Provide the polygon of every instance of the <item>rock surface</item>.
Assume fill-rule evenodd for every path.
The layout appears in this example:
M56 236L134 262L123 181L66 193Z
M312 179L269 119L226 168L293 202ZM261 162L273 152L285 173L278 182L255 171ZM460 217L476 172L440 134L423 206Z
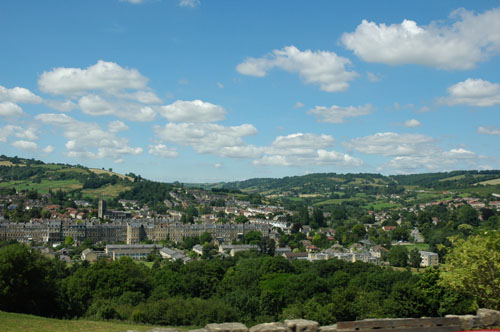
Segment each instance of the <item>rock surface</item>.
M316 332L319 330L319 326L318 322L302 319L295 319L293 320L285 320L285 324L289 332Z
M500 311L490 309L486 309L482 308L478 309L477 313L478 321L478 327L483 328L498 326L500 326Z
M223 323L219 324L209 324L204 328L210 332L248 332L248 328L243 324L239 323Z
M252 327L249 331L252 332L285 332L287 331L287 327L283 324L278 322L273 322L275 323L265 323L256 325Z
M477 327L478 317L474 315L447 315L444 317L455 317L459 318L461 324L461 328L464 330L468 330L473 329L476 325Z

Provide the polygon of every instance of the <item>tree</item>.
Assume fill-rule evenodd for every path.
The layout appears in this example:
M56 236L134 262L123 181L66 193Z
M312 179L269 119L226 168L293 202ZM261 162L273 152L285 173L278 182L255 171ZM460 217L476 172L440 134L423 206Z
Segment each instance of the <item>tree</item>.
M403 267L407 266L408 262L408 251L406 247L399 245L392 247L387 255L387 259L392 266Z
M458 208L457 213L457 219L460 224L468 224L474 226L478 226L479 222L478 215L478 211L469 205L463 205Z
M445 258L446 263L442 265L441 284L456 290L475 296L480 306L492 309L500 310L500 231L488 231L483 234L470 237L466 240L458 238L452 239L453 246Z
M67 237L66 235L65 241L65 245L68 246L73 246L75 242L72 236L68 235Z
M410 266L415 268L419 268L422 260L419 250L416 248L415 248L409 252L409 264Z
M207 243L211 243L212 239L211 233L205 232L200 235L200 243L203 244Z

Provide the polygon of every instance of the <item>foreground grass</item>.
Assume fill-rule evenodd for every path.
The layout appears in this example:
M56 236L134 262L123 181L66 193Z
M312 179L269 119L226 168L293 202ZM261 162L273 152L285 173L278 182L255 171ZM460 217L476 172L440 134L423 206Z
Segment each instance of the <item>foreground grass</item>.
M20 331L27 332L86 332L90 331L95 332L124 332L128 330L147 331L154 328L156 326L146 325L138 325L113 321L109 322L103 321L75 320L62 320L46 318L24 314L10 313L0 311L0 330L3 332L16 332Z

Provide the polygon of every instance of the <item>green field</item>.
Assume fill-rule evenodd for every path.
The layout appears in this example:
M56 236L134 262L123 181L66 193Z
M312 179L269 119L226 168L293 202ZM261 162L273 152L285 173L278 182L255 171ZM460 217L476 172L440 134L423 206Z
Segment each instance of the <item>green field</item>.
M43 180L39 183L34 183L30 180L25 180L2 182L0 184L0 188L8 188L15 187L17 191L23 190L34 189L41 193L48 193L50 188L53 191L61 190L66 191L82 188L82 184L78 180L74 179L67 180Z
M108 198L112 198L116 197L122 192L131 189L131 188L132 187L119 184L115 184L117 185L107 185L103 187L95 189L85 189L81 191L84 196L88 196L94 198L99 197Z
M372 206L374 210L377 211L388 208L394 208L401 207L401 205L400 204L384 202L375 202L373 203L367 204L363 206L363 208L368 209L372 208Z
M429 245L425 243L415 243L417 244L403 245L410 251L416 248L419 250L425 251L429 249Z
M11 313L0 311L0 330L3 332L16 332L20 331L27 332L86 332L90 331L95 332L124 332L128 330L147 331L153 329L155 326L145 325L138 325L113 321L109 322L105 321L73 320L62 320L45 318L31 315Z
M350 201L356 201L361 200L360 198L356 197L350 197L352 198L347 198L331 199L323 201L313 204L315 206L331 205L342 204L343 202Z
M480 182L478 183L481 185L500 185L500 178L496 179L494 179L486 181Z

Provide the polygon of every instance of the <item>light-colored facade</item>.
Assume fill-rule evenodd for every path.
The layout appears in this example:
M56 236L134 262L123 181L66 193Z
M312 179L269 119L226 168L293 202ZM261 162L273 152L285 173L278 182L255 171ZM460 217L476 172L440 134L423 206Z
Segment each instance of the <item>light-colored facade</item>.
M419 251L422 260L421 261L421 266L424 267L435 266L439 265L439 257L437 253L430 252L426 251Z

